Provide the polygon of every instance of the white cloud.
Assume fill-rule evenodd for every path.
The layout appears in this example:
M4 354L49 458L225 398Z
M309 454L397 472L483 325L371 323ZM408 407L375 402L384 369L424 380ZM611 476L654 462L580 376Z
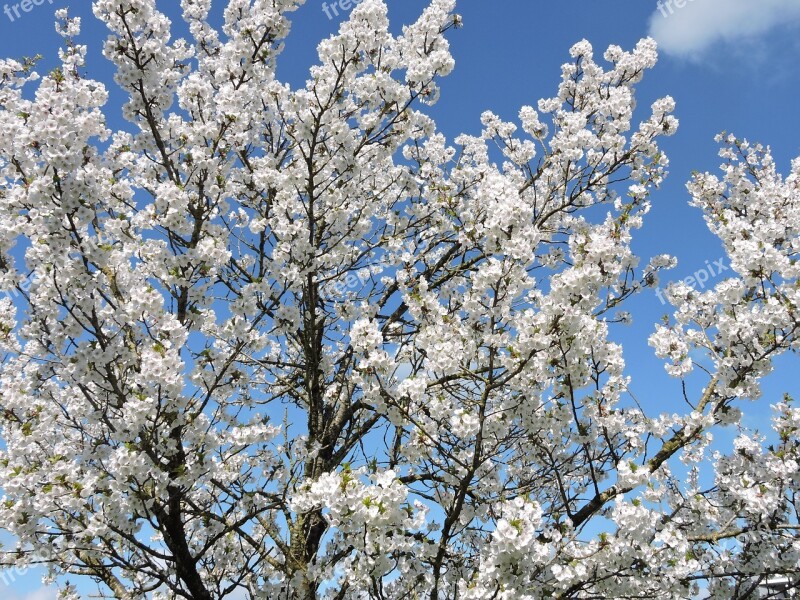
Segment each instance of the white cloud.
M41 588L29 593L23 597L23 600L55 600L57 595L57 590L53 588Z
M41 587L35 590L27 592L16 592L5 590L0 590L0 596L5 600L56 600L57 594L56 588L45 587Z
M660 0L655 13L651 16L649 34L657 40L662 51L668 54L690 58L697 57L714 44L720 42L734 42L757 37L766 33L780 24L800 23L800 1L796 0Z

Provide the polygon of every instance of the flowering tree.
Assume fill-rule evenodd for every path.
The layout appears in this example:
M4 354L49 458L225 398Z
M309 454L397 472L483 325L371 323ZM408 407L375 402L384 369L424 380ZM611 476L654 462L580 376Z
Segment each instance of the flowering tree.
M170 40L170 23L151 0L94 0L94 12L110 30L104 49L128 98L123 110L131 131L108 131L103 112L107 89L82 74L86 48L75 42L80 22L60 12L61 67L40 78L32 61L0 60L0 267L1 424L0 523L18 542L2 555L5 565L47 564L65 599L79 597L67 574L94 579L102 596L120 598L386 599L687 598L703 587L714 598L748 598L761 580L797 569L799 411L787 400L775 406L775 444L742 432L729 456L709 451L712 428L738 423L742 401L755 399L775 356L799 346L800 159L783 180L765 149L726 137L724 179L697 174L689 191L727 251L734 275L703 294L677 284L667 293L676 310L649 339L670 375L684 381L687 415L647 415L630 396L621 347L609 337L628 317L618 310L674 262L664 255L641 267L629 244L668 165L656 139L677 129L670 97L656 101L647 119L633 127L634 86L656 61L655 44L645 39L631 52L609 47L602 67L586 41L574 46L556 95L519 111L519 127L485 112L481 136L460 136L450 146L423 110L438 99L437 79L454 68L444 33L461 23L451 0L433 0L417 21L393 37L382 0L363 0L335 36L323 41L305 88L293 89L276 79L276 61L299 0L229 0L220 32L207 23L211 0L181 0L192 40Z

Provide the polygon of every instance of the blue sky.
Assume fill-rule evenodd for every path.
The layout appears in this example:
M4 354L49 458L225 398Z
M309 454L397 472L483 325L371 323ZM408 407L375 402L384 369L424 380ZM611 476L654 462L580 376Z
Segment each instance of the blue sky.
M665 252L677 255L680 263L672 278L680 279L724 256L717 242L708 233L698 210L688 207L685 186L692 170L715 170L719 162L713 136L723 130L770 145L782 170L787 171L790 159L800 154L800 34L800 0L636 0L548 2L525 0L461 0L458 10L464 19L464 27L450 35L457 64L455 72L442 83L442 100L431 111L450 139L461 132L478 132L480 112L489 109L508 119L515 118L520 106L553 94L570 45L584 37L593 43L599 54L612 42L630 49L641 36L654 35L662 48L662 60L638 88L640 106L647 107L656 98L670 93L676 100L681 127L676 135L662 143L671 160L670 179L653 197L653 209L634 246L643 256ZM0 31L0 56L18 58L42 53L45 66L52 66L60 40L53 28L53 11L64 7L83 17L84 33L80 41L90 46L88 75L105 81L113 91L110 67L98 51L106 33L91 14L89 0L34 0L42 4L28 4L29 12L13 7L20 1L1 2ZM653 293L636 300L633 326L620 336L629 344L625 352L634 378L633 389L652 412L678 410L673 399L680 388L667 379L645 342L655 321L666 311ZM335 30L347 12L328 0L328 19L321 0L310 0L295 15L295 25L279 67L281 76L296 85L303 84L309 66L315 60L318 41ZM17 574L9 587L0 578L0 597L9 600L52 600L54 593L40 588L37 574ZM781 368L764 388L767 396L751 422L762 426L768 413L766 406L795 385ZM426 4L425 0L388 0L396 26L413 19ZM112 93L109 114L111 126L119 126L121 95ZM177 19L178 0L158 0L158 7ZM215 9L220 10L224 0L214 0Z

